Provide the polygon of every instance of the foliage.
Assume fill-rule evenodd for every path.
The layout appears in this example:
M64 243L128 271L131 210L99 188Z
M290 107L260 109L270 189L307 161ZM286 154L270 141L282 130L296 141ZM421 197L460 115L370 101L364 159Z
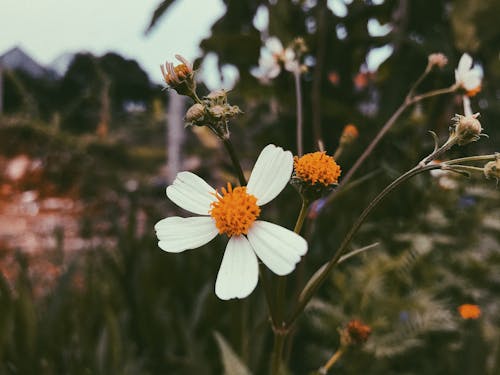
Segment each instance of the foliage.
M55 109L62 112L61 128L34 119L0 122L0 151L7 158L23 153L42 160L46 168L43 181L52 183L59 194L73 193L86 204L80 230L83 238L98 236L112 240L83 248L78 256L65 254L63 271L54 288L41 297L33 297L37 281L30 275L28 257L20 251L16 258L21 271L12 284L0 276L0 374L217 374L234 372L260 374L267 372L272 343L261 287L245 301L220 302L212 291L224 244L218 240L183 256L167 255L158 249L152 225L174 209L164 196L165 183L159 171L163 164L164 123L153 115L150 106L158 93L135 63L112 54L101 57L78 55L60 83L57 99L40 106L45 121ZM350 350L334 368L336 374L410 374L496 374L500 368L500 334L498 317L500 205L494 183L459 177L457 190L444 190L431 176L421 175L403 186L378 208L356 236L351 250L376 242L381 244L336 268L298 325L288 352L291 374L304 374L315 370L337 350L340 327L356 316L373 327L373 335L362 349ZM346 16L335 15L326 1L274 1L226 0L227 10L201 45L204 53L216 52L220 65L230 64L239 68L240 80L230 95L246 114L231 127L231 137L247 171L260 146L270 141L294 150L294 99L291 79L283 75L264 88L249 72L257 64L262 34L253 24L255 13L264 7L269 13L268 33L286 42L303 35L309 48L310 72L305 75L304 98L307 149L313 149L313 132L319 132L332 150L345 124L353 122L360 128L360 138L338 161L346 172L403 98L425 66L428 53L442 50L451 62L443 71L433 72L423 84L424 91L447 85L462 49L473 52L484 69L486 84L472 103L481 108L482 120L491 139L450 152L453 158L498 146L500 107L497 96L499 74L495 1L346 1ZM390 181L432 149L432 139L425 133L432 128L441 136L446 132L452 114L461 110L454 95L430 99L407 111L358 173L367 180L345 192L305 229L311 245L303 274L293 275L289 288L299 285L327 260L362 209ZM268 218L279 218L280 224L291 227L297 214L299 200L291 186L265 211ZM115 131L104 141L88 134L95 132L102 104L103 73L108 78ZM218 149L205 150L197 138L186 145L190 156L197 157L200 175L214 175L214 160L223 158ZM395 50L375 74L366 72L365 59L370 49L388 44ZM481 305L482 315L478 320L464 321L455 310L463 302ZM122 113L121 103L126 100L145 100L149 110L140 116ZM370 35L367 24L372 19L392 25L392 31L382 36ZM173 1L164 1L152 17L152 27ZM232 170L226 159L219 174L226 176ZM33 90L32 96L39 100L50 91ZM27 106L13 103L12 108L28 113ZM136 190L126 188L130 179L139 182Z

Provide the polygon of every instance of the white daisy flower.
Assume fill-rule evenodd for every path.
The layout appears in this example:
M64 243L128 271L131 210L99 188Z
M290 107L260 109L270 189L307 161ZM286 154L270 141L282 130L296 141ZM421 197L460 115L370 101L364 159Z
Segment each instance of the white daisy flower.
M456 83L467 91L475 91L479 89L481 85L482 75L480 69L476 67L472 69L473 62L472 58L468 53L464 53L461 58L459 62L458 66L455 72Z
M220 194L199 177L189 172L179 172L173 184L167 187L167 197L181 208L202 216L185 218L177 217L168 217L158 222L155 226L156 233L159 240L158 245L163 250L176 253L199 247L209 242L218 234L226 234L229 238L215 284L216 295L223 300L234 298L246 298L255 288L258 281L258 258L273 272L278 275L290 274L307 250L308 246L306 241L296 233L275 224L257 219L260 213L260 207L274 199L287 185L293 169L293 158L291 152L269 144L261 152L251 174L247 186L233 188L229 183L227 189L223 188Z

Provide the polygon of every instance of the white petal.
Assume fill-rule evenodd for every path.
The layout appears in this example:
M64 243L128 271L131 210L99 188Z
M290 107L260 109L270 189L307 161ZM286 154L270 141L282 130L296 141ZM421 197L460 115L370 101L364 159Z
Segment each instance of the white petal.
M284 189L290 178L293 168L293 157L290 151L285 151L280 147L270 144L262 150L252 171L247 187L247 193L254 195L257 199L257 203L260 207L273 199Z
M268 38L265 43L266 48L274 54L281 54L283 51L283 46L281 42L278 38L273 36L273 37Z
M159 241L158 246L163 250L176 253L199 247L211 241L218 233L214 220L210 217L192 217L188 218L174 217L169 217L159 221L155 226L155 230Z
M221 299L226 300L234 298L246 298L255 288L258 281L258 263L257 258L248 240L243 236L231 237L227 245L217 277L215 288L216 295Z
M168 198L180 207L193 213L204 215L208 215L211 203L216 200L215 194L215 190L202 179L196 175L190 172L180 172L177 175L172 185L167 187L166 191Z
M481 85L481 72L477 70L472 70L467 73L467 74L463 76L462 81L463 87L467 90L473 90L477 88Z
M461 75L469 71L472 66L473 62L472 58L469 54L465 53L464 53L459 61L459 63L457 69L459 75Z
M263 221L256 221L250 229L247 236L249 241L257 255L267 267L277 275L285 275L290 273L295 269L295 265L300 261L301 256L306 254L308 246L306 240L294 232L275 224Z

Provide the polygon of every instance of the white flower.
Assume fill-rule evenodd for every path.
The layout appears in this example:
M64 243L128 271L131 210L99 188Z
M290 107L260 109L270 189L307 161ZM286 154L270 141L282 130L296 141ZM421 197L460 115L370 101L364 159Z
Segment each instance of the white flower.
M276 78L281 72L281 65L283 65L286 71L295 72L300 70L300 65L292 48L284 48L280 40L276 37L271 37L266 40L265 45L261 50L261 54L259 60L259 64L258 68L254 70L253 74L263 82L267 83L272 79Z
M466 90L471 91L477 90L481 85L482 76L481 72L479 68L472 68L473 62L472 57L466 53L464 53L461 58L459 62L458 66L455 72L456 83Z
M254 290L258 281L258 258L273 272L278 275L285 275L291 273L300 259L307 251L307 242L299 235L278 225L257 219L260 213L260 207L272 200L284 189L290 178L293 167L293 158L291 153L273 145L267 145L259 156L246 187L232 187L229 183L227 190L223 188L220 194L199 177L189 172L181 172L167 189L167 197L181 208L202 216L186 218L176 217L168 217L158 222L154 227L159 240L158 247L169 252L180 252L199 247L209 242L218 234L226 234L229 238L215 284L215 293L220 299L244 298Z

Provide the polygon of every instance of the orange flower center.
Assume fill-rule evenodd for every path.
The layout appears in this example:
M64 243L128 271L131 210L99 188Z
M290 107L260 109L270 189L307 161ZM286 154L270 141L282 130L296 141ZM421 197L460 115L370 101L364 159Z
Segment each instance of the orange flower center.
M341 172L341 168L332 157L327 155L326 152L315 152L306 154L299 158L294 156L294 163L295 175L302 180L314 184L319 183L328 186L337 183Z
M226 189L221 188L222 194L216 193L217 201L211 203L210 215L214 218L220 234L224 233L230 237L248 233L248 231L261 212L257 203L257 198L246 191L246 187L235 187L234 190L229 182Z
M470 304L464 304L460 306L459 305L458 309L460 316L464 319L478 319L481 314L481 311L478 305Z
M188 67L184 64L180 64L174 67L174 71L181 80L186 78L189 74L190 72Z

